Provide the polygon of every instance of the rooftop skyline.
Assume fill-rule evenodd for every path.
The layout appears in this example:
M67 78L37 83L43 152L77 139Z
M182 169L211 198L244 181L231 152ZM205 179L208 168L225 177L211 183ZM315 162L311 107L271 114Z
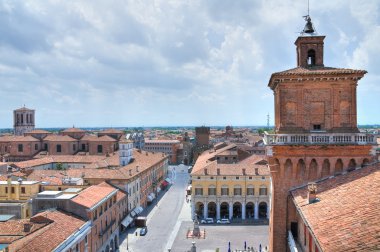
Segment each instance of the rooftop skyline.
M13 124L13 110L24 106L36 110L36 128L55 127L94 127L196 125L266 125L268 112L273 126L274 113L272 92L267 86L271 73L296 67L296 52L294 42L305 24L302 16L307 14L307 0L233 1L222 0L200 1L113 1L1 1L0 6L1 35L0 40L0 119L0 128L11 128ZM380 105L380 88L377 83L380 79L379 61L380 57L380 1L346 1L310 0L310 15L318 34L326 35L324 57L326 66L332 67L362 69L368 71L358 85L358 124L378 124L377 109Z

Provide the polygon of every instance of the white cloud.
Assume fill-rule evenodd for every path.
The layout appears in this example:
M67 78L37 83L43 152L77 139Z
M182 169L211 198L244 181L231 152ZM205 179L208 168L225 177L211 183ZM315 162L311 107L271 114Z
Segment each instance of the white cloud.
M158 0L65 1L61 0L39 1L0 1L0 76L1 114L3 118L0 127L12 127L12 110L25 103L37 111L37 126L97 126L201 124L265 124L268 111L273 116L273 96L267 85L271 73L294 67L296 55L293 42L304 25L302 16L306 14L306 2L287 0L236 1L222 0L194 0L176 1ZM311 1L311 15L318 32L327 35L325 46L325 61L336 67L353 67L368 69L370 73L359 82L360 95L366 95L368 88L375 85L377 77L371 78L367 76L379 76L379 26L378 1L338 1ZM360 106L359 111L367 111ZM376 99L373 104L380 105Z

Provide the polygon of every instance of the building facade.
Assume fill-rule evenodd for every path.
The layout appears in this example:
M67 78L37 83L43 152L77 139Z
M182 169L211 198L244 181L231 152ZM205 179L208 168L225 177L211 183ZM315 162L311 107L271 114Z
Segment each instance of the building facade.
M374 152L373 147L374 139L373 135L359 133L357 126L356 91L358 82L367 71L325 67L323 52L325 36L320 36L314 33L310 19L308 17L304 32L295 42L297 54L297 67L289 70L272 74L268 85L274 93L275 109L275 134L266 134L264 139L266 144L266 151L273 182L272 203L270 229L270 251L290 251L287 242L287 230L291 230L291 220L286 218L287 200L291 188L301 186L313 181L352 170L359 166L365 165L372 161Z
M259 219L266 220L269 218L271 181L267 164L263 157L253 155L244 159L239 161L235 145L228 145L216 151L206 151L200 156L195 164L191 174L192 188L192 217L221 219L221 218L258 221ZM236 153L235 162L225 162L226 152L232 152Z
M176 164L178 163L177 156L177 151L180 147L180 141L178 140L146 140L145 142L144 149L145 151L154 152L159 152L164 153L168 155L170 164Z

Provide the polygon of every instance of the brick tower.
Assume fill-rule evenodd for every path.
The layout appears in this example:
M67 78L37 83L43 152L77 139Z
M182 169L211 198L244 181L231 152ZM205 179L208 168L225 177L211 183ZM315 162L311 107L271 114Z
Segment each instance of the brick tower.
M321 179L347 172L373 161L375 139L373 135L360 133L357 127L356 92L357 83L367 71L359 70L325 67L323 55L324 40L325 36L320 36L315 33L309 15L306 19L307 23L303 32L295 41L297 56L297 67L292 69L272 74L268 85L274 93L275 109L275 134L266 134L265 139L267 156L273 182L272 195L272 206L270 216L270 251L275 252L290 251L287 242L287 231L297 232L297 230L291 230L292 219L286 218L287 206L287 201L290 189Z
M35 110L29 109L25 107L25 104L24 107L17 109L13 111L14 117L14 134L20 136L21 136L25 133L29 132L35 129Z

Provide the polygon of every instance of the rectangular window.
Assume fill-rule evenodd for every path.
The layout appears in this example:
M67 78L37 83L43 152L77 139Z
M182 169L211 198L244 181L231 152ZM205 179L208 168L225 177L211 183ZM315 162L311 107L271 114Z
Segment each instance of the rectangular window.
M38 144L35 144L35 150L38 150Z
M23 152L23 144L18 144L18 152Z
M57 144L56 147L56 151L57 153L61 153L62 149L61 145L59 144Z
M224 196L228 196L229 194L229 188L221 188L221 195Z
M97 148L97 152L99 153L103 153L103 146L102 145L98 145Z
M195 195L200 196L204 195L203 194L203 188L195 188Z
M254 188L247 188L247 195L254 195Z
M84 147L87 145L83 144L82 145L82 150L83 150L87 149Z
M317 125L313 125L313 130L321 130L321 125L319 124Z
M76 146L77 145L73 144L73 151L76 151Z
M94 220L98 219L97 218L97 210L95 210L93 217Z
M21 193L24 194L26 193L25 187L21 187Z
M15 192L15 187L11 187L11 193L14 194Z
M239 177L236 177L236 180L239 180Z
M260 188L259 195L267 195L267 188Z
M8 193L8 187L5 187L5 193Z
M241 188L234 188L234 195L237 196L242 195L242 191Z
M216 195L216 188L208 188L208 195Z
M223 180L226 180L226 177L223 177Z

